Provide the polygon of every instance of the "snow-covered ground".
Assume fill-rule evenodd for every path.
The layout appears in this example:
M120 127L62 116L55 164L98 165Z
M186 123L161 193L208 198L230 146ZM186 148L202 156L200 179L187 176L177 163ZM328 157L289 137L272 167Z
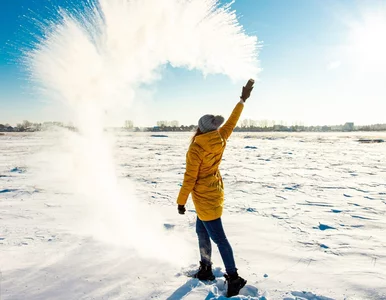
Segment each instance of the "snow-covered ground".
M213 258L217 282L207 285L185 276L184 272L196 267L199 259L195 231L195 212L190 200L186 216L178 215L175 202L183 178L185 155L191 133L163 133L166 137L154 136L150 133L117 133L113 155L118 175L117 185L128 195L122 203L115 203L115 196L93 202L87 191L93 188L93 173L103 173L103 166L88 173L83 161L70 160L66 149L60 154L55 147L55 137L41 133L7 134L0 136L0 300L40 299L224 299L223 265L215 246ZM329 133L321 134L235 133L231 135L221 168L226 190L224 226L234 251L239 273L249 281L237 299L386 299L386 143L364 144L357 142L358 136L375 136L375 134ZM74 171L78 166L80 175L89 177L86 190L75 188L81 177L69 178L68 166ZM94 188L99 194L101 181L95 181Z

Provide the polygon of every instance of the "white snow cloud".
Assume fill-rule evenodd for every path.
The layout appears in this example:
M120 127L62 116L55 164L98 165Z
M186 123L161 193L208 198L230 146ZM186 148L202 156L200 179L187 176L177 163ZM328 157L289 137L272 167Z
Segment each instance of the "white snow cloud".
M142 208L133 191L119 185L114 158L114 141L103 131L109 116L119 114L136 98L136 92L141 85L148 85L160 78L160 67L167 64L177 67L200 70L203 74L224 74L234 80L255 77L259 71L257 58L258 48L257 37L246 35L236 16L228 5L222 6L215 0L163 0L155 1L101 0L95 6L89 2L84 12L74 15L61 11L61 20L51 20L49 28L43 28L45 34L33 50L27 54L27 62L33 80L43 88L47 98L62 101L71 109L75 117L74 124L79 129L79 133L69 133L63 136L62 146L45 156L48 165L56 166L50 174L53 178L57 172L70 183L68 190L73 196L89 205L88 213L92 215L93 226L90 226L98 236L108 241L131 245L140 252L159 257L161 252L175 260L175 256L168 247L161 249L162 219ZM176 253L187 253L182 241L180 244L170 243ZM66 157L65 164L56 164L56 157Z

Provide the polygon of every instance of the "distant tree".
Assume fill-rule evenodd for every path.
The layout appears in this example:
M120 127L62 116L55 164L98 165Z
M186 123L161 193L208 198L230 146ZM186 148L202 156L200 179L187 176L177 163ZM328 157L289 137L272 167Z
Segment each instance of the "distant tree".
M32 132L33 131L41 131L42 129L42 124L40 123L33 123L30 128Z
M24 128L23 124L19 123L16 125L16 131L20 132L24 132L25 130L25 126Z
M171 127L179 127L179 122L175 120L173 121L171 121L170 124Z
M160 127L164 127L168 126L168 121L157 121L157 126Z
M26 130L32 127L33 123L29 122L28 120L24 120L22 124L22 125L24 128Z
M269 127L268 126L268 120L260 120L259 122L259 126L263 128Z
M127 129L133 129L134 127L133 121L129 120L126 120L125 122L125 126L123 126Z

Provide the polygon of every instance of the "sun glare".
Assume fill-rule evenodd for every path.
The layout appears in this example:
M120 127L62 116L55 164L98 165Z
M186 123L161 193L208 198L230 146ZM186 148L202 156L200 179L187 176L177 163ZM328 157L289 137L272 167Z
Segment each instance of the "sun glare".
M363 16L362 19L350 25L351 30L349 36L350 52L354 57L355 61L367 69L381 68L386 65L386 10L385 10L374 13L368 13Z

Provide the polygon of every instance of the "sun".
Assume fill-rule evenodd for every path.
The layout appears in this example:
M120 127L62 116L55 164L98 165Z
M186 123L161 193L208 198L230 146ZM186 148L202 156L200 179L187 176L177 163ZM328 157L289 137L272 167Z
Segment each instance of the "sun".
M361 19L351 23L350 25L349 40L349 51L351 55L358 64L367 69L386 67L386 10L377 10L379 11L364 14Z

